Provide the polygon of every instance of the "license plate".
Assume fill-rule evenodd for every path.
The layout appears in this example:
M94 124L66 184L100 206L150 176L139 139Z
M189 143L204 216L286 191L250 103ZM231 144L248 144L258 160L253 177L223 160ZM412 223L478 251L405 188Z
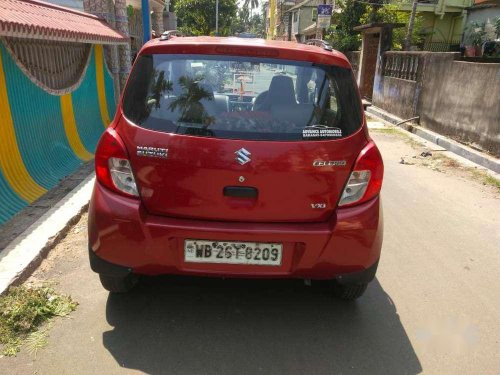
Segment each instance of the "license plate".
M206 263L239 264L279 266L282 262L282 244L276 243L235 242L219 242L203 240L198 240L186 239L184 245L185 262Z

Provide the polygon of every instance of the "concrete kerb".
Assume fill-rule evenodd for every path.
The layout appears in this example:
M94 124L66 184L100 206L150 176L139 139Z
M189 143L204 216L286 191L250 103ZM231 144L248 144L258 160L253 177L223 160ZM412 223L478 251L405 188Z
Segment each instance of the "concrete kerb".
M61 241L72 226L78 221L82 214L86 211L94 183L94 174L86 178L76 187L5 247L0 253L0 296L11 286L21 284L38 267L49 251Z
M407 123L398 127L442 147L451 152L489 170L496 174L500 174L500 161L492 156L482 153L453 140L449 138L436 133L429 130L413 124ZM370 114L391 124L395 125L403 120L379 108L371 106L365 110Z

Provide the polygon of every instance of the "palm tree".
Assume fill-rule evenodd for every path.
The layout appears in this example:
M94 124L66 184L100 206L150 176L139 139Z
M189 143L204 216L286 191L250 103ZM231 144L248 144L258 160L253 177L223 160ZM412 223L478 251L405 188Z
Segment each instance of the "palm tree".
M181 112L180 122L196 123L208 126L214 122L214 118L208 114L204 106L201 102L203 100L214 100L213 93L208 91L200 85L200 82L204 77L196 79L186 76L181 76L179 79L179 84L183 89L183 93L170 103L169 108L172 112L179 108Z
M165 79L165 72L163 71L159 72L156 68L153 73L153 83L151 92L152 92L150 99L157 109L160 108L161 97L162 97L166 91L167 93L172 92L173 88L173 82Z
M249 4L251 8L252 9L258 8L259 4L259 0L243 0L243 7L248 8Z

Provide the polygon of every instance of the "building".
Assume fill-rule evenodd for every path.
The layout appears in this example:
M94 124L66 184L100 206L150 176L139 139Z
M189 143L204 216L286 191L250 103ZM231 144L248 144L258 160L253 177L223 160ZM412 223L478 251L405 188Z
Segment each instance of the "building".
M97 0L93 1L87 0L44 0L47 2L76 10L89 12L107 20L111 25L116 19L116 7L122 7L123 1L125 6L128 23L128 34L131 38L131 51L132 57L139 50L143 43L143 28L141 0ZM170 11L170 4L171 0L149 0L150 18L151 29L159 36L163 31L176 29L177 23L175 13ZM115 9L110 9L113 5Z
M133 38L131 47L133 51L138 51L143 43L143 28L142 13L141 0L126 0L127 8L127 13L129 25L129 35ZM172 18L171 12L167 11L170 7L170 1L167 2L163 0L149 0L150 20L151 29L155 31L156 35L158 36L166 30L170 30L173 28L164 28L164 21L167 21ZM167 25L170 27L174 25Z
M424 0L418 2L417 11L423 20L422 27L422 31L425 35L424 46L423 50L434 51L448 51L459 47L465 26L467 15L466 9L472 5L473 0ZM412 8L412 1L407 0L403 3L398 3L400 10L410 12Z
M266 38L269 39L274 39L275 37L275 28L276 6L276 1L278 0L269 0L265 5L264 9L266 13Z
M291 7L295 6L298 1L296 0L270 0L264 4L264 9L266 17L266 31L267 39L284 40L293 40L290 33L291 29L289 16L287 12Z
M308 39L312 39L316 37L317 8L317 5L323 4L323 0L304 0L288 10L288 12L291 22L291 31L292 39L299 42L303 42Z

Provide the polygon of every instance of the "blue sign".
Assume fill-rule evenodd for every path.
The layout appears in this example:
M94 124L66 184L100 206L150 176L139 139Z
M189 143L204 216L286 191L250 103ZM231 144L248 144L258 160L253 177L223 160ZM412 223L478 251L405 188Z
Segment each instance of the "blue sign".
M322 5L318 5L317 9L318 15L319 16L330 16L332 15L333 5L329 4L324 4Z

